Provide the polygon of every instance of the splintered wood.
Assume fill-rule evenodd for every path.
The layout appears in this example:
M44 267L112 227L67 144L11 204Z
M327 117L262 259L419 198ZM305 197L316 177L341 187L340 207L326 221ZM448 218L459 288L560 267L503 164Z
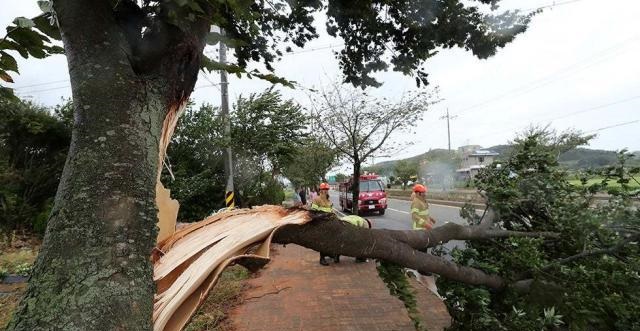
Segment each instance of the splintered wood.
M157 286L153 312L154 331L170 331L182 329L206 298L207 294L213 287L222 271L231 263L240 259L246 262L266 263L269 259L269 252L272 235L279 227L289 224L303 224L311 220L308 212L301 210L287 210L279 206L264 206L251 209L239 209L215 214L200 222L192 224L177 231L159 243L152 258L154 263L154 280Z

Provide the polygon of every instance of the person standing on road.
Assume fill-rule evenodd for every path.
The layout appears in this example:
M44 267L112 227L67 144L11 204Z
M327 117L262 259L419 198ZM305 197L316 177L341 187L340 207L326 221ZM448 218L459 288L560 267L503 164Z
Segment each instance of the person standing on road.
M426 200L426 195L427 189L424 185L420 184L415 184L413 188L413 197L411 205L411 213L413 224L413 230L431 230L434 224L435 224L435 220L429 216L428 204Z
M294 188L292 198L293 207L299 207L303 206L300 196L298 193L298 192L297 188Z
M302 203L302 205L306 206L307 205L306 192L306 188L304 187L300 187L299 191L299 195Z
M428 204L426 198L427 187L421 184L415 184L413 190L411 208L411 213L413 224L413 230L424 230L428 231L431 230L436 221L429 216ZM438 297L442 299L438 293L435 283L434 275L427 273L424 274L412 269L408 269L407 272L414 274L418 282L424 285Z
M311 210L320 211L330 213L333 211L333 205L329 198L329 193L328 193L330 186L326 183L320 183L320 194L316 198L312 200ZM330 255L324 252L320 252L320 258L319 263L324 266L328 266L329 264L326 259L326 257L330 257ZM335 263L339 263L339 257L335 256L337 257L333 257Z
M310 198L309 200L310 204L312 202L318 197L317 190L314 185L314 187L311 187L311 191L309 197Z

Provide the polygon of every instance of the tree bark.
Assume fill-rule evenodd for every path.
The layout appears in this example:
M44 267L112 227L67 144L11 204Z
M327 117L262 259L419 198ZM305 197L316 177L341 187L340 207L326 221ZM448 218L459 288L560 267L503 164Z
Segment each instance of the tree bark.
M41 250L35 265L26 294L8 330L148 330L152 328L151 321L154 288L151 265L148 258L155 243L157 215L155 192L160 137L167 106L154 82L137 79L126 62L103 59L98 55L100 46L86 46L79 55L74 48L67 48L73 90L75 121L71 145Z
M358 206L359 198L359 192L360 194L359 188L360 178L361 164L357 157L354 161L354 165L352 181L352 215L359 215L359 204Z
M429 272L438 274L449 279L472 285L482 285L499 290L509 284L498 275L488 274L481 270L473 268L461 266L436 256L422 252L427 248L431 247L453 240L485 240L496 238L514 236L558 238L558 234L545 232L539 233L508 231L496 229L484 229L477 226L463 226L451 223L442 226L429 231L419 231L413 230L403 231L380 229L366 229L357 227L335 220L335 217L320 215L312 222L302 225L290 225L282 227L275 235L272 241L284 244L292 243L329 254L382 259L423 272Z
M141 72L131 39L117 22L118 18L111 1L89 1L59 0L54 2L67 57L72 87L74 108L74 124L71 145L41 249L33 270L26 293L7 330L152 330L153 297L155 290L149 257L156 241L157 229L156 184L162 145L168 138L162 133L172 129L167 118L184 104L195 84L204 35L208 30L208 23L192 30L199 38L183 38L181 43L169 43L163 54L154 53L156 64L151 71Z

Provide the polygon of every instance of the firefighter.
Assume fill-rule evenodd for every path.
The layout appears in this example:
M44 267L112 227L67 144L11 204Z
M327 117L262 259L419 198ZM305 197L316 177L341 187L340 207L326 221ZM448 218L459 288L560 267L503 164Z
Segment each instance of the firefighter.
M348 223L355 226L366 228L371 228L371 223L368 219L355 215L350 215L340 218L340 220ZM365 258L356 257L355 261L356 263L367 262L367 259ZM339 261L339 254L337 257Z
M311 210L320 211L329 213L333 210L331 201L329 199L329 193L328 193L330 186L326 183L321 183L319 188L320 192L318 196L312 202L311 206ZM328 266L329 264L325 258L331 255L320 251L320 258L319 263L324 266ZM333 257L335 263L339 263L339 256Z
M411 213L413 224L413 230L431 230L436 221L433 218L429 217L428 204L426 201L426 195L427 189L424 185L420 184L415 184L413 188L413 197L411 207Z
M313 210L327 212L332 212L332 203L329 199L329 185L326 183L321 183L319 188L320 194L312 201L311 208Z

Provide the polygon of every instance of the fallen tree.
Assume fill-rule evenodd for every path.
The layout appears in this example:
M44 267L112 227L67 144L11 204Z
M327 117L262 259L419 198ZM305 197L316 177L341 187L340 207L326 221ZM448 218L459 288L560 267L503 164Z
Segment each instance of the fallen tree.
M424 252L428 248L454 240L485 240L507 237L533 237L558 238L558 233L508 231L488 226L464 226L448 223L431 231L404 231L360 228L339 220L334 214L313 212L302 209L285 209L278 206L263 206L253 209L240 209L217 214L175 232L158 244L154 252L154 278L157 288L153 313L154 330L181 330L202 303L225 267L234 262L246 265L253 270L269 262L269 250L271 242L283 244L297 244L318 251L349 256L381 259L414 269L424 273L430 272L471 285L482 285L499 290L507 286L508 282L498 275L487 273L480 269L462 266Z
M160 243L155 255L155 280L158 286L154 316L155 330L179 330L204 298L223 268L234 261L253 269L268 263L270 243L295 244L326 253L379 259L406 267L439 275L438 288L454 319L453 327L458 330L503 329L507 330L584 329L588 328L620 330L635 329L639 320L638 299L640 295L638 242L640 238L640 212L629 200L639 193L625 184L633 180L640 169L624 167L627 154L620 153L620 165L593 175L606 178L594 186L576 187L568 183L566 173L556 165L559 152L584 143L589 139L573 134L555 136L540 130L518 140L513 154L498 166L494 165L481 173L477 179L489 206L481 216L473 208L463 208L462 213L471 225L446 223L430 231L404 231L359 228L338 220L335 215L271 206L222 213L178 231ZM594 194L613 178L623 184L621 190L609 192L614 195L608 205L590 206ZM452 240L465 240L465 249L455 249L445 257L440 254L444 244Z

